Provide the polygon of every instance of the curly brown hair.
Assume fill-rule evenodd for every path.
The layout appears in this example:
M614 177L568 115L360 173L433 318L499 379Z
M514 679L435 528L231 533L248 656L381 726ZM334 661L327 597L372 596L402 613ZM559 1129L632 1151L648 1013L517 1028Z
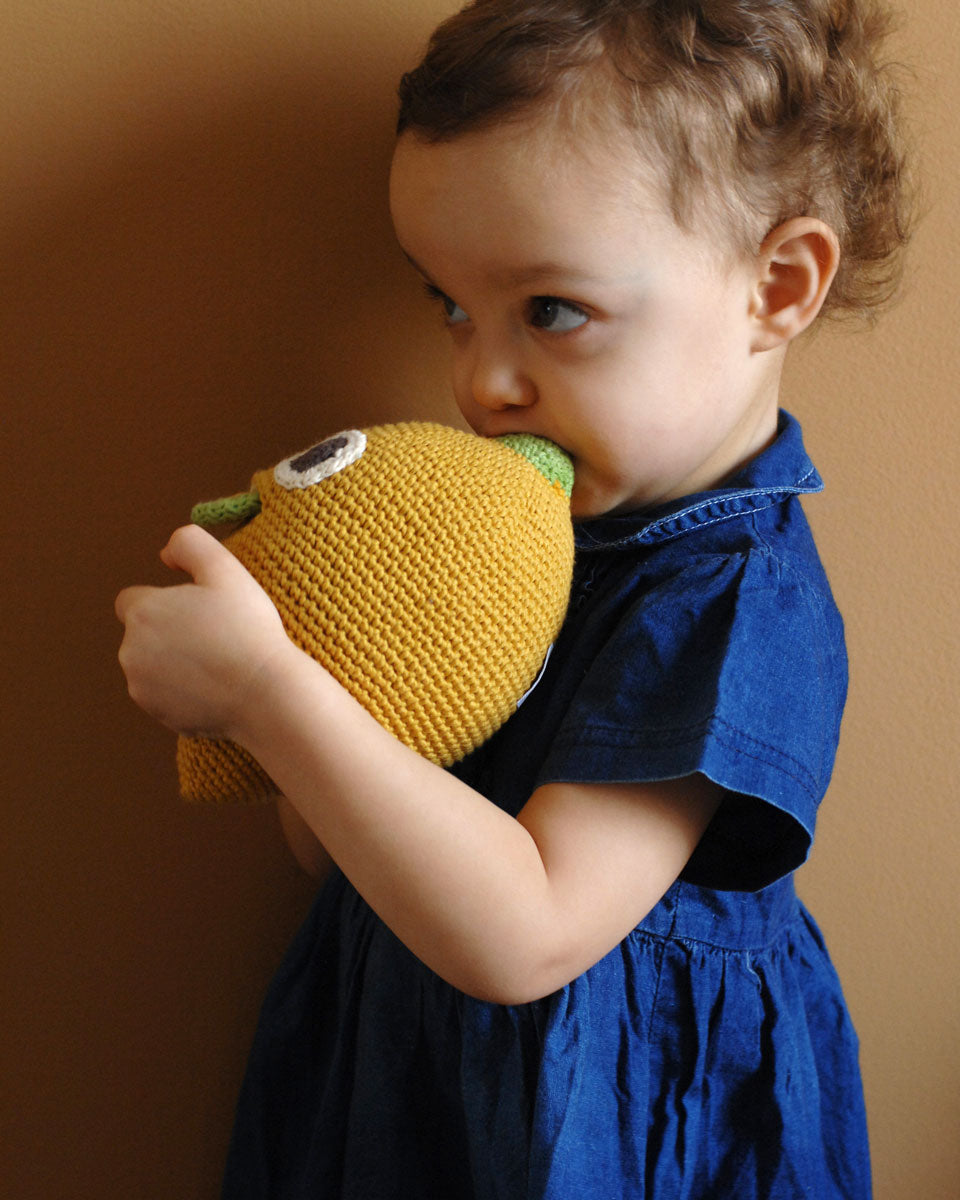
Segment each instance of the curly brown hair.
M896 68L879 55L891 18L877 0L476 0L436 29L421 64L401 79L398 134L408 130L429 141L443 141L542 109L609 130L611 120L631 131L664 172L666 198L677 223L688 229L695 212L720 210L734 250L755 253L765 234L791 216L817 216L833 228L841 244L841 265L823 309L824 315L870 318L895 294L902 272L902 251L910 234L912 201L907 176Z

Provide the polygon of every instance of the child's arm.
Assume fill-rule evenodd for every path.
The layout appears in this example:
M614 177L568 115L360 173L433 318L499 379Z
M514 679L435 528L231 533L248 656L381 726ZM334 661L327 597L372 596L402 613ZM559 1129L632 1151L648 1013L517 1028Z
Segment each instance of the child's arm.
M304 820L286 797L280 794L277 798L279 822L289 849L303 870L318 880L323 880L331 869L332 861L322 844Z
M267 596L233 557L199 529L179 530L164 553L165 563L189 571L196 583L169 589L131 589L118 598L118 613L128 626L121 657L134 699L175 730L233 738L253 754L367 902L403 942L434 971L468 994L501 1003L520 1003L547 994L574 978L616 945L658 901L684 866L716 809L720 791L700 776L651 785L551 785L538 790L515 820L450 774L426 761L387 733L328 673L289 641Z

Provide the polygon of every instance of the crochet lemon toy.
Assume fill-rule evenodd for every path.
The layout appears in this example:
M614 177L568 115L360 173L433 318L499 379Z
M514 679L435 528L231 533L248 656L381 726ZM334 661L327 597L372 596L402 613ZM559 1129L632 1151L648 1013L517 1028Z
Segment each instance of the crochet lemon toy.
M484 742L504 723L533 684L566 613L573 562L573 539L569 505L574 473L569 458L554 444L525 434L489 439L431 423L410 422L341 432L253 477L251 493L196 506L192 520L205 526L245 520L224 542L269 593L293 642L316 659L393 735L433 762L448 767ZM268 800L277 790L252 757L232 742L180 737L177 754L181 793L191 801Z

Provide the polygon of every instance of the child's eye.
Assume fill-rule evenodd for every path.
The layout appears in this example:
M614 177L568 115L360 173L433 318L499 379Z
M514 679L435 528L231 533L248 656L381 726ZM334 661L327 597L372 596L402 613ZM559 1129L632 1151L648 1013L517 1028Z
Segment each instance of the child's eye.
M590 319L589 315L581 308L571 302L549 296L539 296L531 298L528 320L536 327L559 333L572 331L587 323Z
M429 298L439 303L443 308L448 326L458 324L469 320L468 314L449 297L434 285L429 283L425 283L425 289Z

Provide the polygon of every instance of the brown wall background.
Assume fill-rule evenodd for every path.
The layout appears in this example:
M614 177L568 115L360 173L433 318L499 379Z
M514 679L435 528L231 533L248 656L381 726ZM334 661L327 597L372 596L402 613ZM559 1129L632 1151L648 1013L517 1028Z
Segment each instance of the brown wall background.
M447 418L444 344L392 242L385 203L395 83L451 0L353 0L346 6L291 0L5 0L0 11L0 375L2 379L2 840L0 1068L3 1194L22 1200L215 1197L233 1104L262 991L311 895L280 843L272 809L206 811L176 801L171 739L129 705L117 665L112 596L126 582L163 579L155 554L194 501L245 488L251 471L344 424L438 414ZM955 281L960 164L954 115L960 102L960 15L951 0L902 0L907 22L897 46L916 74L911 112L925 163L928 214L916 238L904 301L872 334L821 334L792 363L784 400L801 418L829 490L808 504L848 627L854 675L838 770L822 814L817 852L800 885L826 932L861 1034L879 1200L946 1200L960 1195L960 940L957 935L958 549L958 305Z

